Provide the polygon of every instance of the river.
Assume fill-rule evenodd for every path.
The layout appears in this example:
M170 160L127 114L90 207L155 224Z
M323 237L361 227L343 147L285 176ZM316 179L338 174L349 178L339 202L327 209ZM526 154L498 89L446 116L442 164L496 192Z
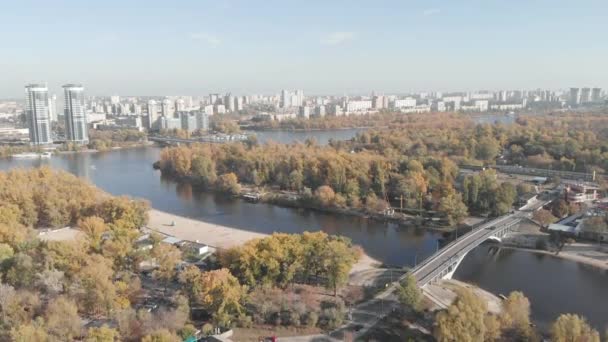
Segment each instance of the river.
M300 209L286 208L264 204L257 204L213 194L197 191L187 184L181 184L161 177L160 173L152 168L152 163L158 159L160 151L156 146L107 152L56 155L47 160L22 160L0 159L0 170L46 165L65 170L90 181L109 193L148 199L154 208L176 214L228 226L259 232L270 233L274 231L295 232L322 230L329 233L348 236L357 244L362 246L370 256L390 265L410 266L436 251L441 235L420 229L407 228L357 217L322 213ZM474 283L496 294L507 294L513 290L521 290L530 298L534 320L543 325L565 312L581 313L598 328L604 329L608 312L608 276L603 272L569 261L516 250L503 250L494 254L488 253L488 247L483 246L469 253L455 274L457 279Z

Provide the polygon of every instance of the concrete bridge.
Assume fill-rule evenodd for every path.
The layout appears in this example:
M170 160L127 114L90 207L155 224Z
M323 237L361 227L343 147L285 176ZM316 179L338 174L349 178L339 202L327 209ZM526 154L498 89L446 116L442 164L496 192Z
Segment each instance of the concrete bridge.
M189 139L175 137L163 136L148 136L148 140L156 142L160 144L169 145L191 144L196 143L224 143L247 140L247 136L240 134L235 135L213 135L205 136L194 138L187 138Z
M501 241L503 237L517 229L522 220L531 218L533 212L552 201L552 199L546 200L536 199L518 210L483 223L473 228L473 230L453 241L426 259L411 271L421 288L434 281L451 278L457 268L464 258L466 254L485 241L490 240ZM353 308L355 313L362 312L374 313L376 315L354 315L346 325L330 334L336 337L345 331L352 331L353 327L364 327L355 334L359 336L374 325L383 317L388 314L394 309L400 307L396 293L397 288L408 273L398 279L399 280L387 285L385 290L377 294L374 298L359 304Z
M418 282L419 286L422 287L433 281L452 277L456 269L468 252L488 240L494 240L500 242L502 238L514 230L525 216L522 212L518 212L506 215L485 223L478 226L468 233L447 245L413 269L412 273Z

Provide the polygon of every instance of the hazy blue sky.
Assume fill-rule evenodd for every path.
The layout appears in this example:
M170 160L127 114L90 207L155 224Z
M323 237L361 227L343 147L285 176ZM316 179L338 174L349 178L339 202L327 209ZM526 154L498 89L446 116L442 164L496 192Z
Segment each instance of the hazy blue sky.
M368 1L294 0L139 1L117 0L91 1L20 1L3 1L0 8L0 97L22 97L25 82L46 81L54 89L67 82L83 82L89 94L154 95L188 94L197 95L211 91L240 93L275 92L282 88L302 88L307 93L367 93L372 90L391 92L547 87L592 86L608 87L608 0L492 0Z

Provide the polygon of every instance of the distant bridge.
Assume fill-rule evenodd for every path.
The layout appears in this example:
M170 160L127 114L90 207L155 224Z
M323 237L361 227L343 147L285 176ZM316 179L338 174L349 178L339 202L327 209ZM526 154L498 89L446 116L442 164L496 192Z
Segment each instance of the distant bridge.
M237 135L215 135L205 136L194 138L183 138L164 136L148 136L148 140L167 145L191 144L198 143L226 143L246 140L247 136L239 134Z

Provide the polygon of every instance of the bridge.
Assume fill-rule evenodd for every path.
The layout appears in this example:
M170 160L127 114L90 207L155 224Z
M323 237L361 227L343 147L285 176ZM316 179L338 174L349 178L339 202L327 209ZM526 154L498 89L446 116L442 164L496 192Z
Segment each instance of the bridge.
M432 282L447 278L451 278L457 268L467 254L482 243L488 240L499 241L517 228L522 220L531 218L533 212L552 201L552 199L544 200L535 199L534 201L517 210L505 215L479 224L466 234L453 241L426 259L409 272L415 277L419 286L423 288ZM387 286L385 290L377 294L374 298L359 304L352 309L352 318L348 324L330 334L335 337L355 326L361 328L357 335L362 334L394 309L400 307L396 292L399 285L404 280L408 273L406 273L395 282Z
M210 135L194 138L182 138L166 136L159 136L155 135L151 136L148 136L148 140L167 145L191 144L196 143L225 143L238 141L242 141L247 139L246 135L239 134L235 135Z
M485 241L490 240L495 240L499 241L517 227L522 219L525 217L520 211L516 213L509 214L479 225L470 232L453 241L415 267L411 272L417 280L419 286L422 287L433 281L451 277L467 253Z

